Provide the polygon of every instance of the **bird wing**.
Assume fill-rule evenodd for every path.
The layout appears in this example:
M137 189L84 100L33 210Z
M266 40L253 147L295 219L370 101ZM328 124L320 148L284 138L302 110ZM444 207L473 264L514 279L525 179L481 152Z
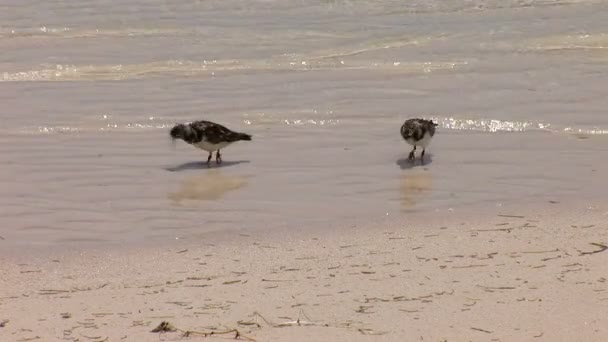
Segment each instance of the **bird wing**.
M213 144L217 144L222 142L229 141L231 136L236 134L224 126L219 124L207 121L196 121L191 124L192 128L196 130L201 137L203 139Z

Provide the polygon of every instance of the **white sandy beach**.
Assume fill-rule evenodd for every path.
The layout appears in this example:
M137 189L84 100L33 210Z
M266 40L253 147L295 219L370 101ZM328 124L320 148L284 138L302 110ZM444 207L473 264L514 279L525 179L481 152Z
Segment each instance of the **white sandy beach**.
M215 332L237 329L243 338L268 341L605 341L608 337L608 251L601 251L608 243L607 226L608 206L554 203L540 209L507 207L473 216L468 214L439 218L417 216L412 223L382 222L372 227L358 226L315 233L269 232L257 234L229 234L199 242L180 242L164 248L123 250L57 252L45 257L4 256L1 265L0 322L6 322L0 330L1 341L54 340L95 341L157 341L160 337L150 331L165 320L182 331ZM161 340L184 340L181 332L166 332ZM231 335L207 337L218 340L235 337ZM187 340L200 340L202 336L191 335Z

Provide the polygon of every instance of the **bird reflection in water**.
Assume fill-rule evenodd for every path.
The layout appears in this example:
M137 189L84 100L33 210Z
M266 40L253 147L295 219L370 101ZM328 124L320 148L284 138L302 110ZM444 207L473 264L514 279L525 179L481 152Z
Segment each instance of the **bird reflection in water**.
M413 169L403 173L400 184L401 200L403 210L411 209L421 202L424 198L426 193L432 189L432 175L429 170L421 169Z
M220 170L211 170L199 173L184 180L177 191L167 196L176 204L182 204L183 201L192 200L217 200L221 198L229 192L237 190L245 186L248 183L246 177L240 176L231 176L223 174Z

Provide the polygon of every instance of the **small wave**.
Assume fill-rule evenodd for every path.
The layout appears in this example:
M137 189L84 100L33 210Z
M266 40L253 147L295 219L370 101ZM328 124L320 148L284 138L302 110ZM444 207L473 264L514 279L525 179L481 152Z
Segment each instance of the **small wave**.
M386 37L372 40L361 43L359 48L343 48L343 51L335 51L317 52L315 57L310 57L310 59L324 59L349 57L379 50L393 49L410 46L417 46L426 45L434 41L447 38L445 34L433 36L408 36Z
M481 122L469 123L474 120L466 120L467 123L460 122L455 124L451 121L452 124L446 124L444 120L437 120L441 128L446 129L460 131L470 131L496 133L503 132L519 132L542 131L578 136L608 135L608 129L594 128L577 128L573 127L559 128L549 128L551 125L534 124L519 122L512 122L496 120L486 120L493 123L487 123ZM140 132L149 130L168 129L175 123L157 124L133 123L120 125L114 124L103 127L81 126L56 126L50 125L31 127L24 127L15 131L10 132L21 135L64 135L88 133L96 133ZM282 119L282 120L270 123L264 123L254 122L250 120L243 120L243 124L248 125L278 125L302 127L309 126L333 126L341 124L343 120L335 119L326 120L304 119Z
M525 47L521 50L528 51L538 51L542 52L545 51L550 52L554 51L575 50L590 51L608 49L608 34L604 33L597 33L593 34L566 35L545 37L531 40L527 42Z
M564 132L576 135L608 135L608 129L593 128L587 129L576 128L570 127L568 127L563 129Z
M0 38L56 38L67 39L71 38L118 37L169 36L189 34L190 32L182 30L165 28L135 28L113 29L88 29L65 27L54 27L40 26L42 27L19 29L4 29L0 28Z
M113 119L110 115L103 114L93 120L85 122L80 122L72 126L66 125L55 125L27 126L16 130L17 133L25 135L36 135L41 134L45 135L62 134L75 134L89 132L116 132L139 131L170 128L175 124L175 120L152 116L144 118L137 118L130 121Z
M341 120L335 116L333 110L320 110L312 109L310 110L293 111L288 113L256 112L258 113L245 113L243 122L247 125L261 125L259 126L274 125L301 126L306 126L310 125L315 126L337 125L341 123Z
M543 122L533 121L515 121L492 119L472 119L448 117L430 117L443 128L455 130L474 131L489 132L493 133L502 132L518 132L541 131L556 133L578 135L608 135L608 129L593 127L566 127Z
M73 134L89 132L109 132L132 131L137 131L158 129L162 129L171 127L175 124L157 124L135 123L131 123L129 124L109 124L105 126L98 127L90 126L56 126L50 125L30 127L26 127L22 128L17 131L20 134L27 135L46 134L50 135L55 134Z
M214 77L220 74L229 74L264 72L301 71L332 70L336 69L349 70L388 70L409 73L428 73L445 70L453 70L469 63L465 61L444 61L404 62L398 61L390 62L354 61L318 59L303 59L291 58L290 60L276 61L254 61L224 60L204 61L176 60L139 64L93 65L78 66L74 65L57 65L36 70L13 72L4 72L0 78L0 82L47 81L80 81L141 79L151 77L172 76L195 77Z
M584 127L562 126L536 121L516 121L480 118L444 117L428 116L443 129L459 131L468 131L493 133L508 132L529 132L540 131L578 136L603 135L608 135L608 129L600 127ZM128 132L139 132L162 129L169 129L178 121L189 121L185 119L180 120L154 117L150 117L128 121L122 120L115 120L104 115L99 121L80 123L72 126L60 125L28 126L12 131L25 135L34 135L77 134L91 132L105 133ZM276 113L268 112L246 113L241 114L241 123L245 125L262 127L275 126L291 126L304 128L308 126L323 127L361 125L370 123L367 118L358 118L354 117L344 118L330 110L305 110L297 111ZM387 127L394 123L394 118L385 118L380 121L391 121L386 123Z
M481 12L505 10L514 10L532 8L557 7L568 6L585 5L601 3L602 0L505 0L487 0L459 2L455 2L437 0L433 1L415 2L411 5L407 5L403 6L404 1L395 2L396 6L382 6L389 9L372 9L372 11L388 14L449 14L458 13Z
M18 131L21 134L69 134L89 132L116 132L123 131L146 130L159 129L172 127L175 124L157 124L135 123L131 123L127 124L109 124L105 126L98 127L88 126L56 126L48 125L44 126L28 127L23 128Z
M86 125L82 126L50 125L24 127L10 132L22 135L63 135L100 132L112 133L121 132L138 132L150 130L164 129L168 129L174 126L176 122L166 123L155 123L136 122L124 124L115 124L113 123L101 126ZM292 126L329 126L341 124L341 120L337 119L314 119L310 118L284 119L278 118L274 120L246 119L242 120L244 125L261 126L277 125Z
M438 123L440 127L457 130L469 130L489 132L520 132L534 130L546 130L550 129L550 125L545 123L526 121L512 121L492 119L462 119L450 117L445 118L434 118L434 121Z
M167 61L165 62L147 63L143 64L91 65L80 66L72 65L58 65L37 70L33 70L18 72L4 72L0 81L10 82L25 81L72 81L115 80L135 79L153 75L159 75L166 74L177 75L181 74L190 75L194 74L207 73L207 62L201 63L196 63L188 61Z

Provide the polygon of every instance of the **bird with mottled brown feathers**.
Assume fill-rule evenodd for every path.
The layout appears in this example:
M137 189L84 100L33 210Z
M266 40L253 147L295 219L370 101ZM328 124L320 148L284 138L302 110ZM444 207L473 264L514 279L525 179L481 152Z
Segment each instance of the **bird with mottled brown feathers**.
M422 152L420 156L421 162L423 162L426 147L429 145L435 133L435 130L438 124L426 119L415 118L406 120L402 126L400 131L401 135L406 142L414 147L407 158L413 162L415 159L415 152L418 145L423 148Z
M206 164L210 164L213 152L217 151L216 154L216 163L221 164L222 160L220 150L237 141L250 141L252 137L248 134L244 133L235 132L219 124L202 120L189 123L175 125L170 131L170 135L173 140L182 139L187 143L210 153Z

